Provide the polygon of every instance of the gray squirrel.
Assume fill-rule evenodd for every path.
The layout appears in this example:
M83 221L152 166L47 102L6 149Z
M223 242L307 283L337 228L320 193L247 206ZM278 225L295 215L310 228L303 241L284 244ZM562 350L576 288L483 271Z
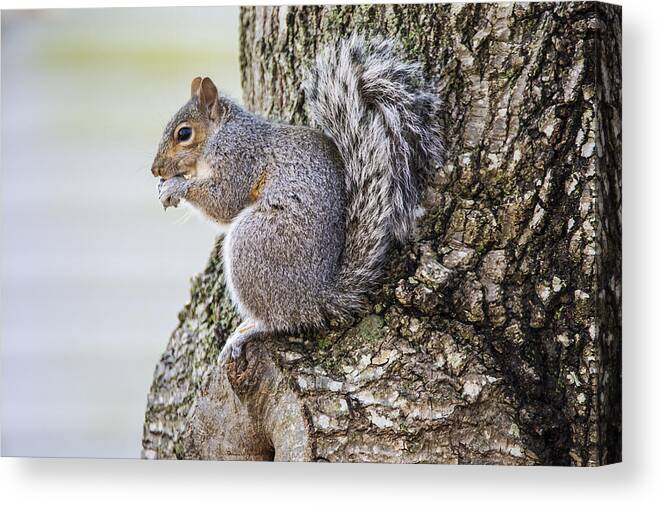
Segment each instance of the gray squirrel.
M407 240L415 223L423 191L434 169L443 162L444 151L437 121L440 103L418 64L404 62L395 41L354 36L322 49L303 84L307 113L316 128L272 122L252 114L219 94L211 79L196 77L191 84L191 97L166 126L151 172L160 179L158 195L164 208L177 206L182 198L224 227L223 260L228 292L243 321L225 343L219 360L238 357L245 342L261 334L291 332L323 328L332 320L343 322L366 309L366 294L377 285L392 242Z

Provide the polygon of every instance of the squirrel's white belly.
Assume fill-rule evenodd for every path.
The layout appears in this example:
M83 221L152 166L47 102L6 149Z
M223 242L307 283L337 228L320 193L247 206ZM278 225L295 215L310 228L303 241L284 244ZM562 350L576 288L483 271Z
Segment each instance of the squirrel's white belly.
M241 211L230 224L224 226L225 230L225 235L222 246L223 258L223 269L226 283L226 287L230 297L237 310L243 318L251 318L252 316L242 302L239 297L232 279L232 233L237 227L237 225L245 215L251 212L252 207L248 207Z

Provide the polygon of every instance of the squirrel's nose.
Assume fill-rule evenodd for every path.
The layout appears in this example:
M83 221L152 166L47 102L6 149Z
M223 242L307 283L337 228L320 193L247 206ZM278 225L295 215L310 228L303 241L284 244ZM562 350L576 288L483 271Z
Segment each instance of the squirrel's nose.
M154 162L151 168L151 171L154 176L159 176L160 174L160 165L155 162Z

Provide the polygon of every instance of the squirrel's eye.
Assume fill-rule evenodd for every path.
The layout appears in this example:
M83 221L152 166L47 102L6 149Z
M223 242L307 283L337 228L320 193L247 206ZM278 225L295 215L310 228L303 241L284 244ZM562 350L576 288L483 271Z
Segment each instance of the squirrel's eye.
M179 142L183 142L187 141L191 138L192 134L192 128L188 127L183 127L178 130L177 135L177 141Z

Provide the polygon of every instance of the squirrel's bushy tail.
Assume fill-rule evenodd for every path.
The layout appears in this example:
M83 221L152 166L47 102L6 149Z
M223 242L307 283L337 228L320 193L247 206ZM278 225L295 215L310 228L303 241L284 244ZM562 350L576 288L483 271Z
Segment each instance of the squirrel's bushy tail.
M434 168L442 163L443 151L437 120L440 101L424 78L419 65L402 61L394 41L379 39L368 39L355 35L349 39L327 47L320 53L304 85L309 116L337 145L345 166L348 201L345 249L336 285L329 296L327 312L329 317L341 320L363 307L365 294L379 279L386 256L393 239L403 241L408 237L414 225L421 197L428 179Z

